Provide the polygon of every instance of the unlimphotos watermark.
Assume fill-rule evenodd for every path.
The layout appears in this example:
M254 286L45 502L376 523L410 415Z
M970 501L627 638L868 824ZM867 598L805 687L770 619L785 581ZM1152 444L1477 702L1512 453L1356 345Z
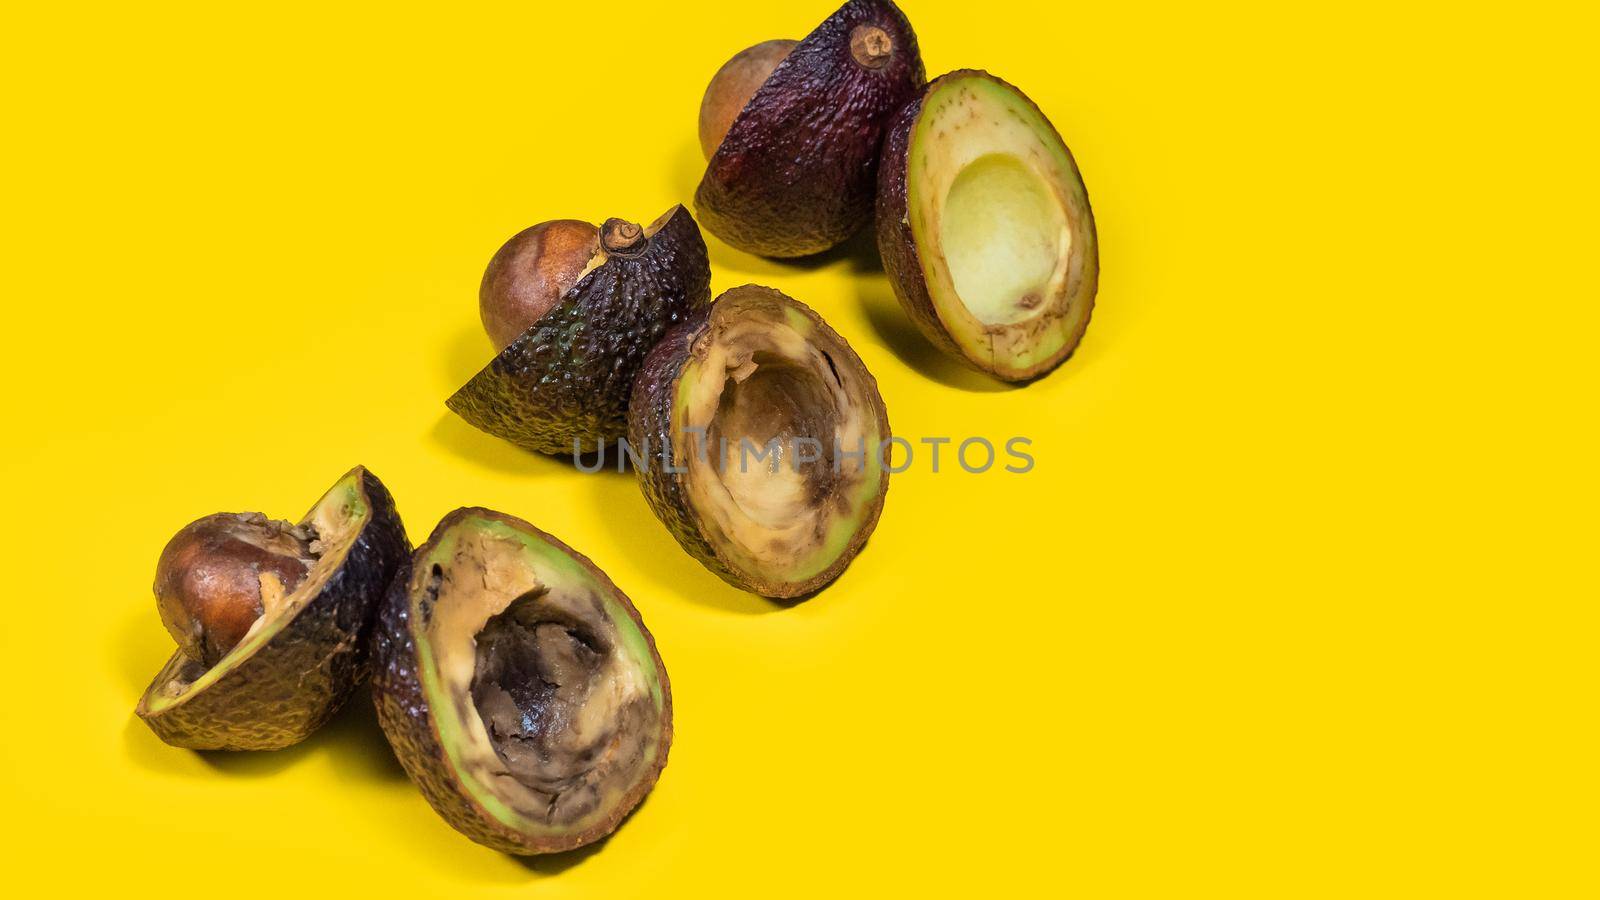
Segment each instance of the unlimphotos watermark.
M671 445L654 447L648 437L639 448L626 438L618 438L613 448L586 448L575 438L573 449L574 464L582 473L600 472L611 459L620 473L630 466L636 470L647 470L659 466L667 474L686 474L694 463L712 466L721 474L735 468L743 474L765 467L769 473L777 473L786 465L796 473L810 467L829 467L835 474L864 467L870 451L883 469L895 475L906 471L924 457L917 448L923 446L932 473L954 471L946 464L951 458L964 473L982 474L998 468L1010 474L1025 474L1035 469L1031 438L1015 435L999 443L977 435L958 440L948 436L928 436L914 441L894 435L870 447L863 436L847 448L837 435L827 442L808 436L779 436L760 443L746 436L733 441L723 435L712 441L704 427L686 427L682 430L692 437L689 457L675 452Z

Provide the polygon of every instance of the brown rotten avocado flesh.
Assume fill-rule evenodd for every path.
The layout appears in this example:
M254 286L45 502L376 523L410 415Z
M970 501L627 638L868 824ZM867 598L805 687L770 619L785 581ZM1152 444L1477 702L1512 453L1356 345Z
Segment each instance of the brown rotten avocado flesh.
M770 289L746 285L723 294L703 320L667 337L652 355L636 386L630 435L635 448L649 454L640 482L653 508L686 549L735 586L771 597L789 598L808 595L834 579L853 558L875 526L888 480L878 451L889 435L886 413L874 379L845 341L806 306Z
M220 514L199 520L174 537L158 566L157 590L163 616L181 643L190 637L207 653L198 659L181 647L156 676L138 704L137 713L167 743L195 749L275 749L301 741L336 712L365 673L367 636L383 591L409 549L391 498L376 477L358 467L333 486L298 524L275 522L258 513ZM253 607L260 610L229 648L219 648L215 625L232 632Z
M1087 195L1074 160L1054 128L1033 103L1016 88L986 73L967 71L946 75L931 84L921 101L904 112L891 131L880 176L879 244L899 297L923 331L940 346L974 366L1006 380L1023 381L1048 372L1070 355L1086 329L1098 283L1097 237Z
M381 668L374 686L382 723L402 763L445 819L474 840L513 853L550 852L580 846L608 833L644 797L664 765L671 734L671 704L666 675L649 636L628 599L588 561L523 521L486 510L461 510L447 518L415 558L415 570L391 594L378 650Z

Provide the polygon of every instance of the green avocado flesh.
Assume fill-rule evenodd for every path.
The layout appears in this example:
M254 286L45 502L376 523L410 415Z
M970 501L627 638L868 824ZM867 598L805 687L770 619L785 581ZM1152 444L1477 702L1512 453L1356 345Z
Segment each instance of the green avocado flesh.
M1069 353L1081 335L1092 306L1098 271L1096 238L1086 193L1073 159L1054 129L1031 101L1010 85L981 73L943 77L930 88L909 141L906 196L911 231L920 256L923 277L938 318L960 351L978 366L1006 378L1027 377L1048 369Z
M674 441L678 466L685 468L685 493L707 541L744 580L769 596L790 596L819 586L809 583L838 564L877 510L886 479L878 449L887 431L876 386L849 346L793 301L758 287L730 290L713 308L709 341L683 367L675 404L684 432Z
M315 560L306 577L293 592L267 608L243 640L209 669L179 653L175 655L147 692L141 704L140 713L148 717L183 703L210 687L257 656L259 652L287 629L307 604L318 597L332 575L338 571L371 513L361 488L361 470L348 474L330 489L301 521L317 537L311 546Z
M661 769L670 739L670 706L659 661L628 600L595 570L527 524L494 514L468 513L441 530L416 561L410 589L417 678L454 781L479 809L530 843L608 829L640 799Z

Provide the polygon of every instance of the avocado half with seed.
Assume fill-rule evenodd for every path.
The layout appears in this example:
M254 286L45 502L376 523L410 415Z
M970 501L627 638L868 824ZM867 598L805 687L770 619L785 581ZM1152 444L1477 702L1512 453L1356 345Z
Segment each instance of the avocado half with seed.
M156 585L164 618L185 645L170 658L140 699L135 712L162 740L175 746L205 750L269 750L293 745L310 735L338 710L367 673L367 640L379 602L410 547L390 494L375 476L359 466L339 480L296 525L274 523L257 513L209 515L178 534L163 555ZM206 630L178 629L174 618L191 619L181 608L188 600L226 602L252 588L261 612L233 642L218 647ZM217 616L190 604L197 620L218 626L231 625L231 616Z
M684 549L733 586L772 598L806 597L835 579L858 553L877 524L889 482L882 454L890 435L888 418L874 378L846 341L807 306L773 289L749 285L725 291L712 305L669 333L650 355L635 384L630 410L630 446L640 458L639 480L648 503Z
M436 811L452 826L478 843L515 855L571 850L609 834L652 788L665 764L672 737L672 702L667 674L650 634L630 600L587 558L519 518L472 507L450 513L397 576L382 607L374 643L373 693L380 722L399 761Z
M611 444L626 433L626 404L634 375L647 352L669 327L710 301L710 271L705 244L691 215L678 205L646 228L616 218L605 222L592 259L568 291L446 402L448 407L477 428L539 453L571 454Z
M881 138L893 112L916 95L926 79L914 32L902 12L890 0L849 0L784 56L734 119L712 156L696 194L696 208L707 228L729 244L753 254L792 258L822 252L842 242L871 220L875 170Z
M941 349L974 367L1007 381L1025 381L1049 372L1072 354L1087 328L1098 285L1098 248L1094 220L1084 184L1072 155L1048 119L1022 91L983 71L961 70L940 77L896 116L885 140L878 178L876 225L879 250L899 301L922 332Z

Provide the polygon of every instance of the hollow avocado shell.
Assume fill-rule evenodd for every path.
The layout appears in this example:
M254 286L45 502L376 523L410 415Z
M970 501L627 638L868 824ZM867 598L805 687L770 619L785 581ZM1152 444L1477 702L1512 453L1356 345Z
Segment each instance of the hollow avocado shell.
M632 602L595 564L566 544L517 517L482 508L463 508L446 515L426 542L397 570L379 611L373 638L373 697L380 724L399 762L436 812L452 827L477 843L511 854L530 855L570 850L593 842L612 832L654 787L666 763L673 736L671 685L654 640ZM554 549L586 573L627 615L637 629L655 666L654 677L660 686L662 727L658 752L646 774L592 826L564 834L534 834L519 830L484 808L453 764L435 715L443 714L428 701L422 681L418 631L427 625L413 599L418 590L416 565L429 558L451 529L469 520L498 522Z
M448 407L477 428L536 452L561 455L572 454L575 443L586 451L612 442L626 434L626 407L632 381L646 353L668 328L710 301L710 270L705 243L691 215L680 205L663 215L637 247L608 253L608 259L578 281L559 302L446 401Z
M849 357L842 361L862 383L872 427L884 442L891 434L886 408L874 378L843 338L810 307L773 289L747 284L724 292L712 305L695 313L690 319L671 330L648 356L635 384L630 409L629 443L639 454L648 456L638 473L639 484L648 504L685 551L732 586L771 598L790 599L807 597L836 579L859 553L877 525L888 489L889 472L881 469L877 488L865 502L861 516L841 552L825 569L796 583L767 580L745 569L718 548L701 523L689 496L688 475L666 461L685 458L676 448L685 415L679 404L685 367L700 355L716 327L717 317L742 301L780 307L790 316L840 348ZM876 461L877 447L866 449Z
M950 72L927 84L926 88L893 116L883 143L878 173L875 218L876 241L884 267L900 305L927 339L944 352L977 369L1010 382L1025 382L1046 374L1070 356L1088 327L1098 284L1098 239L1086 194L1082 196L1084 218L1083 231L1089 254L1087 278L1081 290L1083 307L1076 329L1063 340L1063 351L1037 364L1014 370L996 366L991 360L980 359L956 342L931 295L925 274L925 262L912 228L909 204L909 156L927 98L949 83L971 80L1002 88L1035 114L1050 138L1061 146L1080 192L1083 183L1064 141L1046 116L1020 89L985 71L967 69Z
M775 257L797 257L821 252L839 244L871 219L879 145L890 115L920 90L926 76L913 30L903 13L889 0L849 0L797 45L772 73L739 114L709 163L696 194L696 208L707 228L728 243L746 252ZM875 66L858 64L859 28L880 28L894 47L886 62Z
M373 474L359 466L342 478L319 504L350 502L365 520L347 541L348 551L316 589L316 593L258 643L248 639L200 678L190 679L198 666L180 650L173 654L141 698L135 712L166 744L197 750L272 750L294 745L310 735L335 714L368 673L368 639L377 608L391 578L411 549L390 493ZM168 687L193 680L195 685L169 702L159 696Z

